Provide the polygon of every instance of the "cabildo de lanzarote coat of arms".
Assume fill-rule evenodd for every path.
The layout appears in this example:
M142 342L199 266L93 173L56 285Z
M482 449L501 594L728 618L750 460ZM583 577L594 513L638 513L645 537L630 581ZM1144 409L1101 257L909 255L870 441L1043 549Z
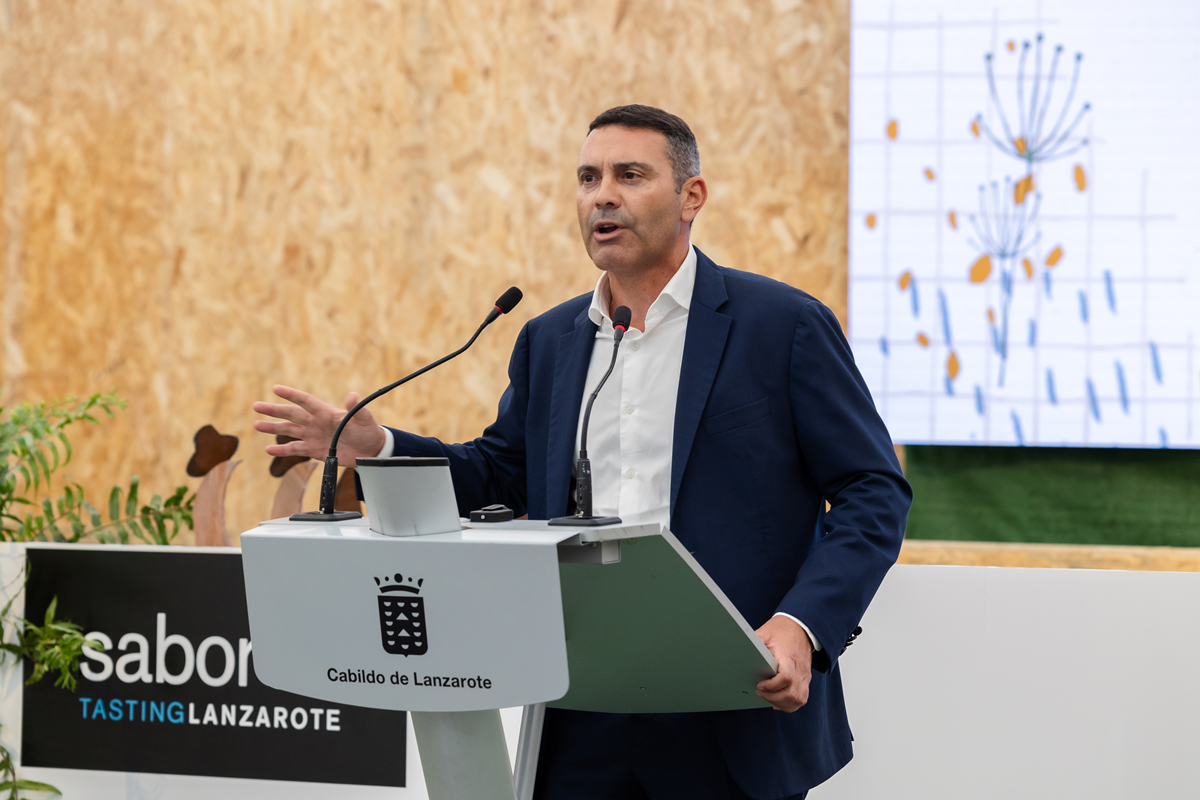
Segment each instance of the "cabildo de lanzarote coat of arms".
M419 594L424 579L404 578L399 572L393 576L374 579L379 589L378 604L380 625L383 648L387 653L406 656L425 654L429 648L423 598Z

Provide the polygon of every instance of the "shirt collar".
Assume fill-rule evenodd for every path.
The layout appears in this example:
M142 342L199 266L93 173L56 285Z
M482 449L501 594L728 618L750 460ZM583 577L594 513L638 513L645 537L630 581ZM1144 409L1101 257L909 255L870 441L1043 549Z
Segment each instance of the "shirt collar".
M697 263L696 249L689 244L685 259L651 306L647 313L646 324L647 331L664 317L674 305L688 312L694 289ZM608 271L604 271L599 279L593 293L592 302L588 312L589 319L599 327L601 333L612 333L612 324L609 308L611 304L611 294Z

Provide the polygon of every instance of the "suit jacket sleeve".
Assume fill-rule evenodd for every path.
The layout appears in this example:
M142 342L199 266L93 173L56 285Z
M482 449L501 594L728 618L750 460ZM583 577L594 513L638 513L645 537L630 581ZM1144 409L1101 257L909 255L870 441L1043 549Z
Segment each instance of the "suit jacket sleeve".
M825 648L814 655L814 668L828 673L899 552L912 495L904 478L889 435L873 403L836 318L827 308L814 300L801 309L793 340L790 369L790 404L801 452L830 509L819 513L814 544L778 610L805 621Z
M442 456L449 459L460 516L468 516L470 511L495 503L502 503L513 509L515 517L527 513L525 433L529 380L529 328L527 324L519 334L510 362L508 373L511 381L500 400L496 419L479 438L467 443L447 444L431 437L424 437L394 429L394 456Z

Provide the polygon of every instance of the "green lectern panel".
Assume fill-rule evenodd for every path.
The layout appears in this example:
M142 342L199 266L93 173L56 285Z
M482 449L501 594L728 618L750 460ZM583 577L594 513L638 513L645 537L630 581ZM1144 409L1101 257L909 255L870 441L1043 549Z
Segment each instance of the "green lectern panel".
M547 705L558 708L619 713L656 713L726 710L769 706L753 692L758 681L775 673L774 663L751 629L728 603L670 533L660 536L621 540L621 560L616 563L560 563L560 570L570 685L567 695Z

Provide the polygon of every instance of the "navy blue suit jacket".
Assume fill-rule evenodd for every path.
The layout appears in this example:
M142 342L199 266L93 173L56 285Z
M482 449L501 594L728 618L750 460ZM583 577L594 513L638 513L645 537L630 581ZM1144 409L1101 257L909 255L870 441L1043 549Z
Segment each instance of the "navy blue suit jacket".
M849 761L853 752L836 659L899 552L911 497L884 424L877 413L835 316L817 300L794 288L754 274L719 267L700 252L683 353L673 437L670 527L755 629L780 610L804 621L820 642L807 705L791 715L767 709L712 713L712 722L731 773L748 795L767 798L798 794L822 782ZM396 454L448 456L461 514L499 501L535 520L566 514L578 418L596 327L587 317L591 294L568 301L529 322L520 333L509 366L510 384L500 400L497 419L473 442L452 445L394 430Z

